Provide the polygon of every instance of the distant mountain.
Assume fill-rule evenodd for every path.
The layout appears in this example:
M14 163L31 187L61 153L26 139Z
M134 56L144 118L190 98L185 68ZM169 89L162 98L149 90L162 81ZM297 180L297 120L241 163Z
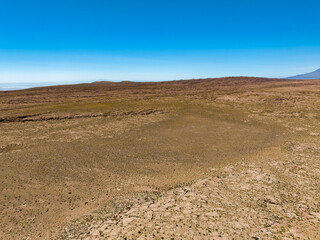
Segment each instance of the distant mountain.
M317 70L313 72L299 75L291 77L288 77L288 79L303 79L301 80L308 79L320 79L320 69Z

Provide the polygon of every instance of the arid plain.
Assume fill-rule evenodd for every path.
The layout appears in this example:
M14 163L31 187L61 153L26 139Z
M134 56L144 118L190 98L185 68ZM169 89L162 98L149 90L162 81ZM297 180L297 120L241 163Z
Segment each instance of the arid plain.
M234 78L204 79L151 83L109 82L38 88L16 91L0 92L0 239L320 239L320 80L295 80L235 77Z

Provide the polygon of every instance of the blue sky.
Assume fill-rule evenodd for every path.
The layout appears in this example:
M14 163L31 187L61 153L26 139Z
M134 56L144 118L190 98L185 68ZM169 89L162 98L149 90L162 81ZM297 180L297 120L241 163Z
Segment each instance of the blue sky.
M58 82L108 80L131 80L152 81L188 78L233 76L240 75L274 77L284 77L315 70L320 67L320 20L319 16L320 1L254 0L229 1L201 0L112 0L75 0L30 0L26 1L2 0L0 7L0 83L27 82Z

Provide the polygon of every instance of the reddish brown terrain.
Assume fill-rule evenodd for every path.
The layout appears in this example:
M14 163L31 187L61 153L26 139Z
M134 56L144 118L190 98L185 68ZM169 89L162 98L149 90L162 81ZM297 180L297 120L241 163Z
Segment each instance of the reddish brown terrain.
M0 92L0 239L319 239L320 219L320 80L297 81L292 80L240 77L191 80L152 83L110 82L36 88L24 90Z

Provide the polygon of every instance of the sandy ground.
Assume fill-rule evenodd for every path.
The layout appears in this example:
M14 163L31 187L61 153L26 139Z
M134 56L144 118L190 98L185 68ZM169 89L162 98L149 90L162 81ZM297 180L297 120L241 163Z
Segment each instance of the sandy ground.
M285 160L277 161L273 150L271 156L268 150L260 153L259 162L249 163L245 161L219 169L211 169L210 176L196 181L189 185L178 187L160 194L152 200L146 201L142 197L123 206L114 214L92 219L89 225L79 222L75 225L80 228L65 229L59 239L320 239L320 187L319 183L320 171L320 145L312 143L291 143L288 151L292 153L278 153L276 157L282 156ZM85 223L88 219L82 219ZM320 139L316 138L318 144Z
M155 84L102 84L58 87L0 93L0 191L0 239L319 239L319 231L320 123L320 81L296 81L249 78L231 78Z

